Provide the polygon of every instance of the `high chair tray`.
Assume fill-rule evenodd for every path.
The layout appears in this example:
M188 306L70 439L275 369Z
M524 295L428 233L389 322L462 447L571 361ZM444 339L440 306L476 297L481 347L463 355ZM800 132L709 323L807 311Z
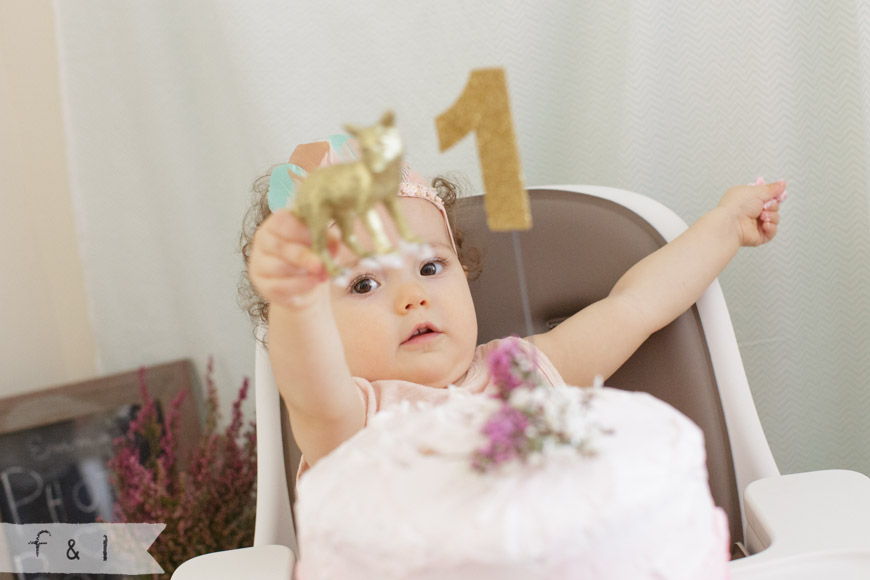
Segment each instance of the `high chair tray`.
M746 521L746 544L751 556L731 563L733 580L794 580L822 578L837 580L870 579L870 478L860 473L844 470L826 470L774 477L758 480L747 486L744 498Z
M212 553L194 558L180 565L172 576L172 580L214 580L246 578L254 580L290 580L293 574L295 558L289 547L277 545L264 545Z
M780 559L767 560L744 567L736 568L732 565L730 580L867 580L870 576L870 550L863 551L832 551L801 554ZM751 561L752 556L744 560Z

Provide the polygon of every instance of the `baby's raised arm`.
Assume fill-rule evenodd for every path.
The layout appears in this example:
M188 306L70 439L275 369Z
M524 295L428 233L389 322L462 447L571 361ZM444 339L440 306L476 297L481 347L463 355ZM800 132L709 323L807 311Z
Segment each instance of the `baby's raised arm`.
M260 226L254 237L248 272L251 282L258 292L269 304L268 349L275 381L287 407L295 438L308 463L312 465L364 426L364 405L354 384L345 358L341 340L331 311L327 274L321 260L310 248L310 235L306 226L287 210L273 212ZM338 243L337 239L331 238L334 249Z
M606 298L585 308L549 332L532 338L551 360L569 384L590 385L597 374L609 378L651 334L667 325L691 306L731 260L741 246L756 246L768 242L775 236L779 220L779 205L786 185L781 181L767 185L739 186L728 190L716 208L703 216L678 238L639 262L623 275Z

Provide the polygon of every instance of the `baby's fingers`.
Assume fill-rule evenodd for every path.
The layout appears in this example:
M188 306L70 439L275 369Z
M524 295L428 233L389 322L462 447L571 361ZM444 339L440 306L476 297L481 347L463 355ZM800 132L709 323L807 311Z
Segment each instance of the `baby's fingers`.
M277 247L278 251L275 255L289 264L294 267L293 275L319 275L325 271L323 263L320 257L308 247L300 244L291 243Z
M780 220L780 215L778 211L772 210L766 210L761 212L758 219L764 223L769 223L778 224Z
M261 225L260 229L264 230L270 234L285 240L307 244L311 243L310 231L303 221L291 212L286 210L280 210L272 213Z
M289 260L280 255L263 254L257 256L250 262L249 271L253 278L279 278L302 277L312 277L319 279L325 271L322 263L316 255L312 259L306 256L303 260Z
M778 212L779 208L780 201L774 198L767 201L763 203L763 208L762 206L763 211Z
M778 210L778 204L785 200L787 196L785 180L780 180L767 185L766 184L765 200L762 207L766 210L769 209Z
M254 287L261 296L268 301L295 306L299 305L297 299L311 294L314 289L328 279L327 271L318 260L318 269L313 272L309 272L296 263L277 256L262 254L249 263L249 277Z
M313 292L319 282L311 279L277 278L260 278L255 286L260 295L267 299L269 303L295 307L303 306L316 300L316 292Z
M761 229L763 237L763 243L767 242L774 238L777 233L778 229L778 224L772 221L762 223Z
M308 273L316 273L323 267L320 258L310 247L306 242L300 240L298 235L286 237L280 230L280 224L271 223L269 227L262 227L255 233L253 251L255 261L260 255L274 257L285 261Z

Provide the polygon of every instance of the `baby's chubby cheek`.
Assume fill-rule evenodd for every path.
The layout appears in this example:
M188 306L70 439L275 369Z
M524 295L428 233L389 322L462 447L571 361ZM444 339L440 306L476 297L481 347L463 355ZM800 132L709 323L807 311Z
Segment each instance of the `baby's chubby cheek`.
M352 375L370 380L385 363L388 358L387 348L391 342L384 329L368 316L349 316L342 312L342 306L334 307L333 310L346 362Z

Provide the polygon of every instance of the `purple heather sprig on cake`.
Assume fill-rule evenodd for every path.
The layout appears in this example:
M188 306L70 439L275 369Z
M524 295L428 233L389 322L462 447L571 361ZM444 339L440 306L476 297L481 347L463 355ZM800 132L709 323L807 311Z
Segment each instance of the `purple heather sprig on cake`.
M590 415L591 404L600 381L593 388L552 387L545 384L538 370L534 351L527 350L519 339L510 338L501 342L487 359L492 380L498 390L492 395L500 401L500 407L485 421L482 432L487 442L473 454L472 467L479 472L490 472L511 461L525 462L536 458L544 451L557 447L570 447L585 455L595 454L594 441L597 434L606 433ZM580 394L573 392L558 389L578 389Z
M497 396L506 401L514 389L521 387L537 386L540 382L536 367L536 361L527 353L523 349L518 339L514 338L508 338L500 343L498 347L490 353L487 360L493 382L498 388Z

